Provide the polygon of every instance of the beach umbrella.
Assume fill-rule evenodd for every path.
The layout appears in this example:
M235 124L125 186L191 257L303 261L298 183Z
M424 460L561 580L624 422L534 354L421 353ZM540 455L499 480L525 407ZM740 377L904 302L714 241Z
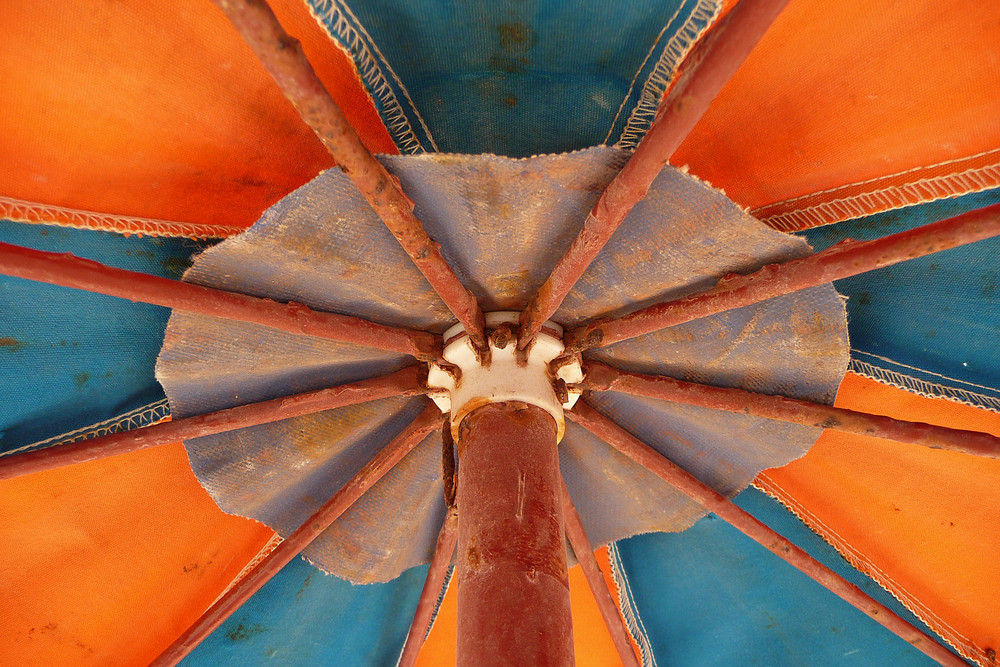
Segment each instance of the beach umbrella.
M0 351L4 384L0 476L4 506L4 660L18 664L147 663L414 664L551 664L768 662L995 663L997 563L990 539L997 526L997 263L998 18L980 7L928 2L830 7L808 2L686 0L607 7L572 2L493 6L446 3L192 2L83 4L67 8L13 2L5 8L2 216Z

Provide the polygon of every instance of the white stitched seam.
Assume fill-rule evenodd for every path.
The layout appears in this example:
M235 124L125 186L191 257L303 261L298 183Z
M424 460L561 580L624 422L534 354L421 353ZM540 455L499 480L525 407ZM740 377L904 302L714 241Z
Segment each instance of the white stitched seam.
M857 359L852 358L849 364L850 371L872 380L929 398L941 398L958 403L995 412L1000 412L1000 398L986 395L972 391L931 382L877 366ZM929 373L947 379L951 379L937 374ZM963 383L972 386L981 386L970 383Z
M891 186L870 192L863 193L761 218L762 222L780 231L795 231L857 218L875 213L898 209L922 203L979 192L997 187L1000 183L1000 165L989 165L951 174L923 179L908 184ZM781 204L770 204L750 211L757 218L761 212Z
M668 42L661 56L645 84L638 104L632 112L619 140L614 146L624 149L632 149L636 147L655 118L661 100L678 67L697 41L713 24L721 9L721 4L712 0L698 0L697 6L681 27ZM704 25L698 27L703 21Z
M16 222L40 224L50 224L66 227L106 231L129 234L169 237L208 238L221 238L238 234L245 230L241 227L229 226L221 226L136 217L80 210L20 200L0 195L0 217Z
M168 402L165 398L97 423L83 427L24 446L0 453L0 457L6 456L25 451L82 441L94 437L106 435L124 430L139 428L163 421L170 413Z
M346 43L346 49L356 64L358 72L372 93L382 104L385 124L401 152L409 154L423 152L425 148L416 135L379 62L384 63L389 75L401 91L411 110L423 129L434 151L438 150L430 132L416 108L406 89L378 48L374 41L346 4L338 0L319 0L315 2L306 1L308 9L321 28L335 44Z
M627 629L638 646L641 654L643 667L656 667L657 663L643 622L634 603L634 597L632 593L630 583L621 563L619 551L616 543L610 543L608 547L609 559L612 577L617 590L618 605L626 624Z
M951 625L940 618L933 611L926 607L889 575L851 545L833 529L797 502L776 482L764 474L752 482L753 486L779 502L808 526L857 570L859 562L870 571L869 578L891 595L904 607L929 626L950 645L965 657L981 663L980 656L985 657L980 650ZM929 623L927 619L933 619L934 623ZM820 527L821 532L812 526Z

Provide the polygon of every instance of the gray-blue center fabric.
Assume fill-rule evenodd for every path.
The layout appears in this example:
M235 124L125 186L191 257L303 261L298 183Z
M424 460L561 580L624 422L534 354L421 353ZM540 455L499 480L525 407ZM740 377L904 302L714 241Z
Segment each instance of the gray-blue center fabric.
M487 310L522 308L578 233L590 207L630 155L623 150L599 147L569 154L525 158L433 154L380 158L415 202L417 214L454 269ZM343 173L331 169L277 203L249 230L203 253L186 274L184 280L397 325L442 332L454 319ZM702 290L722 275L810 254L805 241L771 230L747 215L717 190L668 166L601 252L553 319L568 325ZM588 356L622 368L831 403L849 360L843 301L829 284L592 351ZM223 510L262 521L287 537L427 405L427 398L402 396L186 442L194 473ZM171 317L156 370L177 418L385 374L412 362L411 358L335 342L301 337L247 324L176 312ZM432 434L304 552L306 559L328 572L356 583L386 581L429 559L444 515L439 434ZM821 430L605 392L591 398L601 411L723 493L732 497L763 468L781 466L807 452ZM640 533L685 530L705 511L583 429L569 423L560 449L562 470L594 546Z

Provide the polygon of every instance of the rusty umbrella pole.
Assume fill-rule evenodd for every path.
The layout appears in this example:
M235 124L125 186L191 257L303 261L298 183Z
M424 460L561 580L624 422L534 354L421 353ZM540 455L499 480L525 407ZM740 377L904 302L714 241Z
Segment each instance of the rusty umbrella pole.
M587 536L581 519L576 509L564 480L562 481L563 510L567 536L595 599L597 605L624 667L640 667L633 645L618 606L610 590L593 552L593 548Z
M431 432L440 426L442 418L440 411L430 404L420 415L384 448L315 513L281 543L244 577L227 591L187 630L151 663L154 667L166 667L176 665L244 603L325 530Z
M413 667L428 632L437 603L443 592L445 582L457 541L457 514L454 508L449 508L439 535L422 591L417 606L397 667Z
M349 316L312 310L301 304L280 302L116 268L64 253L45 252L0 242L0 274L113 296L139 302L270 327L298 335L306 335L412 355L422 360L432 360L438 357L439 340L430 333L388 326Z
M844 241L811 256L765 267L748 275L731 274L725 277L709 290L677 300L654 305L614 319L593 321L567 333L567 349L577 350L608 345L655 331L862 273L1000 235L1000 203L941 221L870 241Z
M313 70L298 41L286 32L264 0L212 0L225 14L274 79L285 95L335 159L339 167L351 180L407 253L433 288L469 333L477 349L485 349L483 315L475 298L462 284L441 254L440 245L431 239L413 212L414 204L402 190L399 183L368 150Z
M930 637L912 626L889 609L871 598L862 591L814 559L801 549L643 442L585 402L581 400L567 416L710 511L879 623L942 665L965 667L966 663Z
M518 346L524 348L539 331L543 323L553 315L574 285L636 204L643 199L652 183L673 154L706 111L714 98L741 65L789 0L742 0L701 39L684 61L675 83L660 103L655 120L629 160L604 191L588 215L579 234L522 314Z
M338 386L221 410L211 413L169 421L72 443L52 446L36 450L0 456L0 481L37 472L196 438L395 396L426 394L422 381L423 369L413 365L388 375Z
M952 428L919 422L912 422L801 400L746 391L741 389L718 387L683 381L664 376L645 375L620 370L599 362L587 361L583 388L598 391L613 391L656 399L845 432L934 448L993 458L1000 458L1000 437L987 433Z
M460 427L457 497L459 512L457 560L458 644L458 667L488 667L506 665L545 665L570 667L575 663L555 422L552 416L539 407L522 403L491 403L470 412Z

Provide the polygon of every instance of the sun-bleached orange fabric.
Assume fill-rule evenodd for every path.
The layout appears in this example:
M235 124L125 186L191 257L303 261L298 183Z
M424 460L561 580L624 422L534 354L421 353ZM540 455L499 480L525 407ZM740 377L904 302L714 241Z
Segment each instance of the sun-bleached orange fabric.
M0 48L0 197L110 214L228 226L249 226L270 205L334 162L221 12L208 0L90 0L69 3L5 0L0 6L4 35ZM274 0L270 3L288 31L300 39L317 72L372 151L397 152L347 54L334 45L312 18L301 0Z
M834 3L812 0L792 0L670 161L691 167L693 173L724 189L731 198L781 229L801 228L927 200L1000 185L1000 4L969 0L844 0ZM786 200L833 189L809 200Z
M964 654L988 664L989 651L1000 648L1000 541L1000 461L826 430L806 456L782 468L767 470L754 483L786 504L861 570L871 575ZM835 405L915 421L921 421L1000 435L1000 414L940 399L926 398L849 373L841 384Z
M580 566L569 569L569 577L573 625L575 659L577 667L611 667L622 664ZM441 605L431 631L422 647L417 660L417 667L437 667L456 664L457 610L457 595L455 586L449 586ZM606 547L594 552L606 580L614 591Z
M222 513L195 479L182 444L175 444L7 480L0 483L0 646L0 664L22 667L64 665L147 665L215 600L241 570L275 535L260 523Z

